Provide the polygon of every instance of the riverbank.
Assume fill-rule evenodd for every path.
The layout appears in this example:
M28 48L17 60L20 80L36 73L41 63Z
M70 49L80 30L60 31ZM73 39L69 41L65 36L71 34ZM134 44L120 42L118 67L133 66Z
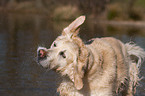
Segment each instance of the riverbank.
M15 3L11 4L7 4L6 6L0 7L0 11L7 12L7 13L22 14L39 14L46 15L55 20L70 20L74 19L80 15L84 14L87 15L88 18L92 18L100 20L107 20L124 21L145 21L145 7L137 5L129 12L127 10L126 4L124 3L117 3L119 2L111 3L107 4L105 11L103 11L99 13L83 13L80 8L77 7L79 6L69 4L65 5L59 5L45 4L50 6L44 6L44 5L39 6L33 1L26 1L24 2Z
M125 26L137 28L144 28L145 30L145 21L116 21L113 20L109 21L94 21L94 23L104 24L108 25L117 26L123 26L121 27Z

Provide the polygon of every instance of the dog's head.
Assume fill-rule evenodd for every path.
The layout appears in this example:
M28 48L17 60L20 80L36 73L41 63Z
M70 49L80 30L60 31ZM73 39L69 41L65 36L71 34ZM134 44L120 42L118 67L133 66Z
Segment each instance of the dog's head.
M77 36L79 31L79 27L85 20L85 16L80 16L75 20L68 26L63 30L62 35L57 37L55 41L54 41L49 49L42 47L40 47L37 49L38 61L39 64L46 68L55 69L53 70L58 71L63 75L67 75L73 81L76 88L76 89L80 90L81 88L82 90L83 84L82 78L84 77L84 69L86 68L87 62L88 51L86 47L80 38Z

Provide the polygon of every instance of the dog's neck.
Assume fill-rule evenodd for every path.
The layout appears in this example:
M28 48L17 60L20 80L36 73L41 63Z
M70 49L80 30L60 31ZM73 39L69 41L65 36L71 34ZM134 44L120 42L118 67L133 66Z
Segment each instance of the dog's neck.
M91 68L94 62L94 58L93 54L91 50L87 48L88 50L88 58L85 70L85 73L89 73L88 72Z
M88 76L91 76L94 73L101 70L101 67L103 62L102 54L98 52L96 53L94 57L94 55L92 51L89 47L86 48L88 49L88 61L87 61L87 66L86 67L85 73L88 73L84 75L85 76L85 75L89 75L87 76L89 78ZM97 49L96 50L97 51ZM96 62L96 61L98 61ZM94 64L94 63L96 63ZM94 70L94 69L96 69ZM94 58L95 57L95 58Z

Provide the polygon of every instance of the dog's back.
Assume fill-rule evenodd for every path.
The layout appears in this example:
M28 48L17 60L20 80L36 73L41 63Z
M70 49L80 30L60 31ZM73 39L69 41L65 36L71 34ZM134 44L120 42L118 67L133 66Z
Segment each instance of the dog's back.
M128 44L123 44L121 41L111 37L105 37L107 38L102 38L92 39L94 40L92 44L88 45L89 47L93 47L91 49L95 56L96 53L95 52L96 50L103 55L103 64L101 65L104 71L108 72L107 75L109 74L110 75L112 74L111 80L112 78L114 84L114 86L113 84L115 90L112 91L115 91L114 94L119 94L124 96L128 95L130 96L134 94L135 93L137 82L138 84L139 76L138 78L139 68L141 63L141 59L145 57L145 53L143 49L136 45L127 43ZM110 60L114 60L114 61L117 64L108 65ZM131 58L133 54L134 57L138 57L137 62L135 62L134 58ZM107 76L105 75L104 76L107 80ZM112 51L113 51L112 54L110 54L111 52ZM112 55L112 57L110 56L109 55ZM111 58L115 57L114 58L114 59ZM114 66L112 68L112 65ZM114 55L116 56L113 56ZM110 71L110 74L109 73ZM116 59L116 61L115 60Z

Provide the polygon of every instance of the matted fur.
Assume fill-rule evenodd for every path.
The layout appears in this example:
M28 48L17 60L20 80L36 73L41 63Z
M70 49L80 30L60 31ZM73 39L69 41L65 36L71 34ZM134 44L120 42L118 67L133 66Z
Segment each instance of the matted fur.
M85 45L81 39L77 35L79 31L78 27L84 22L85 18L85 16L80 16L67 27L64 29L61 36L58 36L49 49L43 47L39 47L37 51L38 55L38 61L43 67L53 69L61 74L63 80L62 81L59 86L57 90L60 94L62 96L132 96L135 94L137 83L138 85L139 78L138 76L139 72L139 68L145 56L145 51L140 47L134 44L129 43L125 44L123 43L119 40L111 37L99 38L94 38L90 40L92 44Z

